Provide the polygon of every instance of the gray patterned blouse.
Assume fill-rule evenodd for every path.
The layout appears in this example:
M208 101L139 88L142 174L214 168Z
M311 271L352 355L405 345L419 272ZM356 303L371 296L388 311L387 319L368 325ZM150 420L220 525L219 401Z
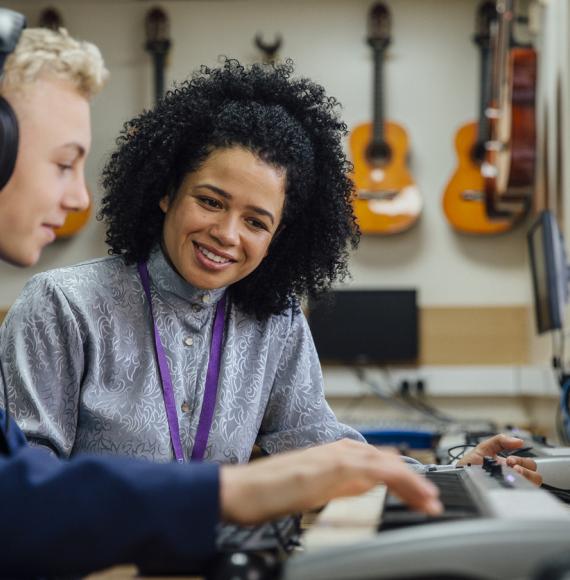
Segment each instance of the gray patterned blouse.
M0 357L5 366L10 409L30 441L66 457L79 452L109 453L143 457L156 461L172 461L173 455L155 354L149 309L135 265L127 266L121 257L110 257L34 275L10 311L0 331ZM361 439L358 433L338 422L324 399L322 373L304 314L292 310L260 322L228 304L217 400L205 458L217 462L247 462L255 442L268 454L346 437ZM184 454L189 458L196 433L204 390L215 307L224 290L203 291L190 286L171 267L160 250L154 251L148 263L155 317L170 366Z

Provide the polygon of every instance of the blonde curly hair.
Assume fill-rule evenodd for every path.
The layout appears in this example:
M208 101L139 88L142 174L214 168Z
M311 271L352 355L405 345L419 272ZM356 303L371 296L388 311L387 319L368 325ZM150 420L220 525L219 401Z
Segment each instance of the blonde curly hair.
M70 81L82 95L89 99L101 90L109 74L99 50L94 44L72 38L65 29L61 28L57 31L41 28L24 29L14 52L6 60L4 71L0 85L0 93L6 89L17 90L45 76Z

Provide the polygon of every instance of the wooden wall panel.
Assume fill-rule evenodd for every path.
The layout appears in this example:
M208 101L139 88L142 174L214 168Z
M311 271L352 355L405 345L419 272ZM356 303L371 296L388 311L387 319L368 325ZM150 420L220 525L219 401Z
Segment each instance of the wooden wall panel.
M530 359L530 320L528 306L504 307L482 307L424 307L420 313L420 363L427 365L472 365L527 364Z
M0 309L0 323L2 322L7 312L8 311Z

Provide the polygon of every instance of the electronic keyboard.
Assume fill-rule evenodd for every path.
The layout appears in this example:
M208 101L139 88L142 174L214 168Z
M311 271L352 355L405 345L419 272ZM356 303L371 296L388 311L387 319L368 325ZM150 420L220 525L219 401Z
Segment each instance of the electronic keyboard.
M283 565L281 580L362 580L430 578L462 578L496 580L533 578L537 569L552 559L570 552L570 508L547 492L536 487L513 470L487 458L483 466L458 467L448 466L422 466L425 475L439 487L444 510L441 515L433 517L411 511L380 487L364 497L331 501L312 527L303 537L304 553L290 557Z

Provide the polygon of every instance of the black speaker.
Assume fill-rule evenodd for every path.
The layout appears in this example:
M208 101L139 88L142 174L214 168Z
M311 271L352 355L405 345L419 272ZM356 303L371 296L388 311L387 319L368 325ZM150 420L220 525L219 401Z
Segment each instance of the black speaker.
M18 147L19 133L17 119L13 109L5 99L0 96L0 191L4 188L13 173L16 162ZM22 14L0 7L0 74L3 74L4 63L7 57L15 48L22 32L26 25L26 19Z

